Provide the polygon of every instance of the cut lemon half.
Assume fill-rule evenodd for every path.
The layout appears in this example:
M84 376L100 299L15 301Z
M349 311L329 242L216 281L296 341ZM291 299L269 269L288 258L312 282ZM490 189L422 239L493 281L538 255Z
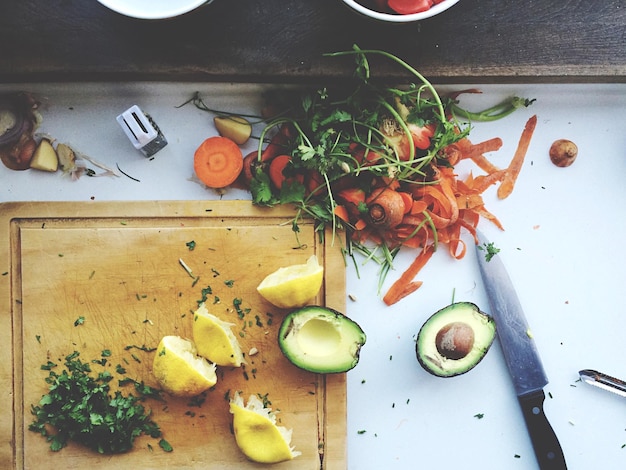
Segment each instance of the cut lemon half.
M263 280L256 289L262 297L277 307L282 308L295 308L304 306L314 299L322 286L324 270L322 266L318 263L317 257L314 255L309 258L305 264L298 264L280 268L263 279Z
M193 322L193 335L194 341L198 354L204 357L213 363L219 366L232 366L237 367L241 366L244 361L244 357L238 341L231 329L233 324L222 320L209 312L203 302L194 313Z
M276 413L269 408L264 406L263 402L255 395L250 396L246 406L241 395L238 391L230 401L230 411L233 415L233 429L237 445L245 456L250 460L261 463L276 463L292 459L302 454L290 446L292 430L276 424Z
M153 362L153 374L162 389L174 396L187 397L193 397L207 390L216 384L217 380L216 371L216 366L198 355L194 344L189 340L176 336L164 336L160 342L157 348Z

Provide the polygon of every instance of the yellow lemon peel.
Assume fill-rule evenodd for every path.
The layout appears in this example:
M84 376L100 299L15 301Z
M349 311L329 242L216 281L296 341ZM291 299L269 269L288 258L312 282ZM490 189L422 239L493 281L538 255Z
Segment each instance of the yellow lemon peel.
M282 267L265 277L256 289L262 297L277 307L282 308L296 308L304 306L313 300L320 290L322 285L324 271L323 267L319 264L316 256L312 255L305 264L298 264Z
M174 396L185 397L195 396L213 387L217 383L216 366L198 355L195 346L191 341L178 336L164 336L158 345L153 362L153 374L162 389Z
M250 460L261 463L276 463L293 459L302 454L291 447L291 440L292 430L276 424L276 412L265 406L256 394L249 397L247 405L244 405L244 401L239 391L230 399L230 411L233 415L233 428L237 445L245 456Z
M218 366L229 366L240 367L245 361L239 342L230 328L235 325L222 320L208 311L203 302L194 313L193 324L193 336L195 345L199 354Z

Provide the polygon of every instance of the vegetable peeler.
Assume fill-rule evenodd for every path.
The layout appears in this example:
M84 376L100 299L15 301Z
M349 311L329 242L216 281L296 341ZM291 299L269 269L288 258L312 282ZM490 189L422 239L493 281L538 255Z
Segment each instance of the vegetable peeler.
M626 397L626 382L597 371L589 369L585 369L580 371L579 372L580 378L586 383L594 386L617 394L623 397Z

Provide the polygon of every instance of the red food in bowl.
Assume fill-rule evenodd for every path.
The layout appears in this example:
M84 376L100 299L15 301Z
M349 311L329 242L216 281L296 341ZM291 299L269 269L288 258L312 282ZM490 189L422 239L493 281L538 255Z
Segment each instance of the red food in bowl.
M392 23L409 23L424 20L435 16L447 10L459 2L459 0L342 0L348 7L365 16L380 21Z
M360 3L367 7L383 13L395 13L405 15L423 12L429 10L433 5L441 3L446 0L365 0Z

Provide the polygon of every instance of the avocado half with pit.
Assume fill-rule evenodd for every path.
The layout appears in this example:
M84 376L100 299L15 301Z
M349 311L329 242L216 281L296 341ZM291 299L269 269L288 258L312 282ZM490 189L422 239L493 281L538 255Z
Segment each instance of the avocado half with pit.
M427 372L440 377L449 377L461 375L472 369L482 360L494 341L496 332L496 326L493 318L479 309L475 304L468 302L458 302L450 305L434 313L425 323L419 331L416 342L416 353L419 363Z
M285 317L279 330L278 342L281 350L285 357L296 366L307 371L324 374L345 372L353 368L358 364L361 347L366 343L366 335L358 324L338 311L323 306L307 306L292 312Z

